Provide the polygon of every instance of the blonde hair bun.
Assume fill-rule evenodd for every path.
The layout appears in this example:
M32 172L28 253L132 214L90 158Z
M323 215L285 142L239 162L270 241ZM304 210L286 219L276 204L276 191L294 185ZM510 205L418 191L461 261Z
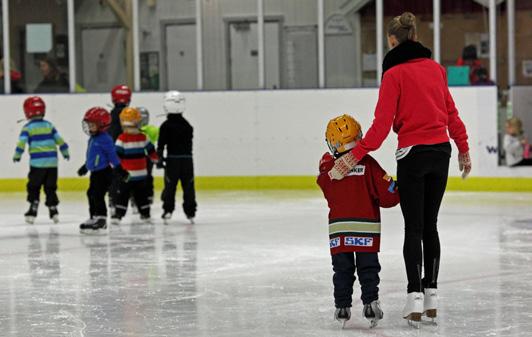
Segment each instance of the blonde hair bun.
M415 27L416 23L416 18L414 14L410 12L405 12L399 16L399 21L402 26L402 27L407 28Z

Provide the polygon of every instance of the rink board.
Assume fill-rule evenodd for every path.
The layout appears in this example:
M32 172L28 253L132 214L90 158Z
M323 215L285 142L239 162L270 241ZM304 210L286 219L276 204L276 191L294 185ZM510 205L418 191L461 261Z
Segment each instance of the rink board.
M197 190L318 190L315 177L303 176L281 177L197 177L195 180ZM514 192L528 192L532 191L532 178L497 178L473 177L466 180L456 177L450 177L447 186L447 190L452 191ZM59 189L63 191L85 191L88 187L88 179L80 178L61 178L58 183ZM24 191L26 187L26 180L22 179L2 179L0 182L0 190L4 192L17 192ZM163 189L163 177L155 177L155 189L159 191Z
M327 149L324 140L325 125L330 118L343 113L350 113L359 120L365 132L371 123L378 94L378 89L363 89L247 91L185 93L187 104L186 117L194 127L194 164L199 188L280 188L312 188L318 161ZM532 177L532 167L510 168L498 166L497 149L497 95L495 87L467 87L451 89L462 119L467 126L473 164L472 177L494 178L491 180L472 180L466 184L451 179L450 188L462 189L493 190L512 190L516 187L531 186L527 181L513 179ZM67 162L60 159L59 174L61 178L75 178L78 167L83 163L86 149L87 137L81 130L81 121L84 111L93 106L108 106L109 94L70 94L66 95L43 95L47 108L47 119L53 122L71 148L71 160ZM14 164L11 159L22 123L17 123L23 116L21 108L25 95L0 96L4 112L6 129L0 136L0 159L4 164L0 173L0 186L4 189L21 189L27 174L27 152L23 157L22 163ZM151 124L160 125L164 120L161 109L163 93L134 93L132 105L147 107L151 112ZM394 175L396 168L394 153L397 146L396 137L392 132L380 149L372 154L386 171ZM451 159L450 176L458 178L457 152L453 143L453 155ZM83 189L86 183L62 179L62 188ZM162 176L161 170L155 170L155 175Z

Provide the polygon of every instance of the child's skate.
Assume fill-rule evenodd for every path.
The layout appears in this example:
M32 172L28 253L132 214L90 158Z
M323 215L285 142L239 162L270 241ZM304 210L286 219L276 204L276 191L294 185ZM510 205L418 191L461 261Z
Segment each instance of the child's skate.
M405 306L403 310L403 318L407 320L409 325L419 329L421 321L421 316L423 311L424 297L423 293L419 292L412 292L407 294L407 300Z
M345 326L346 322L350 319L351 315L350 308L348 307L344 308L336 308L334 316L336 320L337 320L342 323L342 330Z
M428 322L435 325L437 324L435 319L437 316L437 307L438 303L437 290L436 288L425 288L424 291L424 309L423 313L426 317L430 319Z
M195 220L194 216L187 216L187 219L191 222L189 223L193 225L195 224Z
M170 212L164 211L162 215L162 218L165 225L168 225L169 221L170 220L172 216L172 212Z
M117 216L112 216L110 221L112 225L119 226L121 222L121 218Z
M30 206L27 212L24 214L26 223L30 224L34 224L35 219L37 215L38 207L39 204L38 201L36 202L30 203Z
M50 206L49 209L49 216L52 221L56 224L59 223L59 220L57 206Z
M100 216L102 217L96 217L86 220L85 222L80 225L80 232L86 234L95 234L100 232L100 231L104 232L107 228L107 226L106 217Z
M377 326L379 319L380 321L383 317L383 312L380 307L380 302L377 300L375 300L370 303L364 305L363 314L366 319L370 322L370 328L373 328Z
M148 214L143 214L145 215L140 215L140 218L141 222L145 223L146 224L152 224L152 220L150 215Z

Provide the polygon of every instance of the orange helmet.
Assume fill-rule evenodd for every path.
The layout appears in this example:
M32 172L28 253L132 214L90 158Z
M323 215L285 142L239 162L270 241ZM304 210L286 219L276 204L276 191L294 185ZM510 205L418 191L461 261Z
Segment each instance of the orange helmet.
M140 112L137 108L133 107L125 107L121 112L119 116L121 125L125 127L138 127L141 121L142 117Z
M343 115L332 119L328 122L325 135L327 144L332 154L337 154L345 152L354 148L356 141L362 138L362 133L360 124L350 115L345 114Z

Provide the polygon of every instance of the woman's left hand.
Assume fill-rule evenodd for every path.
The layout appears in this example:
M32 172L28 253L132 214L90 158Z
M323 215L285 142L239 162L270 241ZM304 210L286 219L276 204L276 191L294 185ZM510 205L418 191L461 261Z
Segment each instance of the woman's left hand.
M472 168L471 160L470 157L469 152L464 152L466 153L459 153L458 157L459 165L459 170L462 171L462 179L466 179L470 172Z
M331 180L340 180L344 178L356 165L358 161L355 157L352 152L350 152L345 154L339 158L334 161L334 167L330 170L328 174Z

